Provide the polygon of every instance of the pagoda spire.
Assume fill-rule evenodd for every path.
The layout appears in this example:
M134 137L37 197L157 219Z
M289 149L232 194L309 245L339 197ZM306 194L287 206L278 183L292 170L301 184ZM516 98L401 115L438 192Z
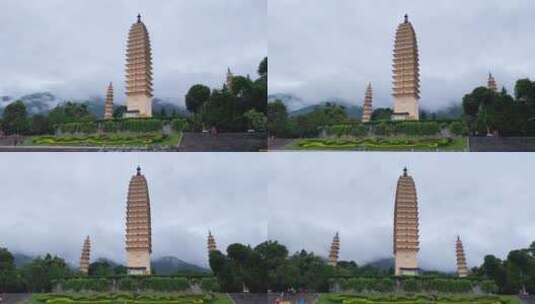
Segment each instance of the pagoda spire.
M104 115L104 119L112 119L113 117L113 98L114 100L113 86L112 82L110 82L108 87L107 92L105 104Z
M419 56L419 52L416 34L412 24L408 21L408 15L405 15L404 22L399 25L396 31L395 38L393 56L393 82L394 112L392 118L394 120L419 120L420 81Z
M210 254L212 252L217 250L216 242L214 237L211 232L210 230L208 233L208 239L207 243L208 253Z
M371 117L373 112L373 108L372 104L373 100L373 93L371 83L369 83L365 94L364 105L363 103L362 121L363 123L367 123L371 121Z
M230 68L227 68L226 83L227 88L232 92L232 90L233 84L232 86L234 76Z
M126 245L125 243L127 266L128 274L137 275L147 275L151 274L150 257L152 250L151 210L148 186L145 176L141 174L141 169L138 165L136 174L131 178L128 189L126 209Z
M417 255L419 251L419 220L417 196L415 184L413 178L407 174L407 168L403 168L403 175L399 177L396 190L395 198L393 244L393 251L395 259L395 276L406 275L417 275L419 271L418 266Z
M459 235L458 237L457 235L456 248L457 269L457 273L459 277L466 277L468 274L468 269L465 256L464 247L462 242Z
M339 256L340 244L339 234L337 231L332 241L329 254L328 265L332 266L336 266L338 261Z
M87 236L83 244L80 260L79 265L79 271L82 273L87 274L89 269L90 261L90 255L91 247L90 238L91 237Z
M488 82L487 85L488 89L489 89L494 92L497 92L497 84L495 79L492 74L492 73L489 72Z
M152 60L152 52L149 34L146 26L141 20L141 16L139 13L136 23L132 24L128 36L126 54L126 88L125 92L127 96L126 101L127 112L124 115L129 118L148 117L152 117L153 85Z

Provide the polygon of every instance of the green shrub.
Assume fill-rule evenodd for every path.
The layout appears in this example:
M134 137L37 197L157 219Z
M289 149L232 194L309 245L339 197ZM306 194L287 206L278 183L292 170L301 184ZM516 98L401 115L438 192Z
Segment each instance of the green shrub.
M468 129L466 125L462 122L458 121L451 123L448 127L449 132L454 135L459 136L467 135L468 133Z
M181 132L190 128L189 127L187 120L178 118L180 119L173 119L171 123L174 130L178 132Z
M419 283L416 279L414 279L410 278L412 279L407 279L402 282L402 289L407 292L419 292L421 291L421 287Z
M136 291L139 287L139 282L136 280L132 278L128 277L124 278L122 278L118 280L118 289L122 291Z
M151 132L160 131L163 127L163 121L156 119L130 119L128 120L121 121L121 125L120 129L121 131L140 132Z
M422 136L437 135L440 131L440 125L435 122L401 122L394 125L395 133L400 134L412 136L418 136L418 135Z
M101 279L79 278L74 279L70 279L63 282L63 290L69 290L78 292L81 291L94 291L99 292L108 291L111 286L110 281L106 279Z
M381 124L376 125L375 130L375 134L378 135L385 136L392 135L394 132L394 130L391 124L384 122L379 123Z
M202 278L200 282L200 288L205 292L215 292L220 290L220 287L216 278Z
M189 289L190 285L187 279L183 278L168 278L150 277L152 278L147 278L142 281L142 288L157 291L183 291Z
M486 281L482 281L480 286L482 291L485 293L490 294L494 294L498 292L498 287L494 281L488 280L484 280Z

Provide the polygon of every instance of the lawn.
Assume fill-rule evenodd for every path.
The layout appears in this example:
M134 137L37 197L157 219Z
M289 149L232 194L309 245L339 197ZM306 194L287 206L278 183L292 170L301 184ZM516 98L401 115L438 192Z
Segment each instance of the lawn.
M293 150L324 150L357 151L448 151L467 151L467 141L465 137L447 138L419 137L365 137L363 138L349 137L347 138L326 138L300 139L292 142L285 148Z
M438 295L434 296L430 295L411 295L389 294L358 295L348 294L322 294L319 299L318 304L387 304L391 303L400 304L481 304L519 304L521 303L517 297L509 296L495 296L491 295L487 296L467 295Z
M77 135L66 135L56 136L52 135L34 136L27 139L24 143L25 146L62 146L95 147L100 147L119 148L123 147L132 148L151 148L172 149L178 144L182 136L182 133L174 132L168 135L159 132L141 133L122 132L120 133L107 133L99 134Z
M177 293L144 293L140 294L122 293L66 293L62 294L37 294L32 296L28 304L88 304L92 303L101 304L232 304L232 301L225 294L214 294L192 295Z

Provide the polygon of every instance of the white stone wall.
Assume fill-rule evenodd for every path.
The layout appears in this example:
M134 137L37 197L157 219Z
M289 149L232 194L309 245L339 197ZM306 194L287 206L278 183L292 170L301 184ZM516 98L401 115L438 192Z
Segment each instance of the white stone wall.
M394 104L394 113L409 113L407 120L419 120L419 103L417 98L412 96L404 96L400 97L395 97Z

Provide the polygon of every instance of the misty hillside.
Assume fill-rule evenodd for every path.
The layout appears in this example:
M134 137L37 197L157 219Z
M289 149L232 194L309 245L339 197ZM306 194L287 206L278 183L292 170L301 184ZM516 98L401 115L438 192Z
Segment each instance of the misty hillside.
M303 108L307 106L307 103L302 99L301 98L291 94L271 94L273 95L268 95L268 103L271 102L275 102L276 100L280 100L287 108L289 112L295 111Z
M323 102L319 104L307 106L295 111L289 112L289 116L292 117L303 115L307 114L321 108L325 107L328 103L332 105L333 104L344 107L346 113L348 117L361 120L362 116L362 106L352 105L344 102L336 101L332 102Z
M85 104L87 105L89 111L97 117L103 117L104 109L104 97L98 96L89 97L87 100L70 100L62 99L49 92L42 92L18 97L6 96L0 96L0 115L2 114L6 106L17 100L21 100L26 105L28 113L31 115L40 114L46 114L59 104L68 101L72 101ZM159 113L163 107L168 115L172 114L174 110L175 112L182 116L190 116L190 113L184 107L179 105L179 101L171 98L164 99L160 98L153 98L153 110L155 113Z
M33 257L24 254L16 253L14 254L13 254L15 265L18 268L22 267L32 261Z
M334 104L344 107L349 118L361 119L362 115L362 107L358 105L353 104L346 100L339 98L330 98L330 99L316 104L310 105L302 99L296 96L289 94L274 94L268 96L268 102L273 102L279 100L284 103L288 110L290 117L293 117L307 114L313 111L322 107L326 106L327 103Z
M388 271L389 269L394 268L394 264L395 264L394 258L382 258L368 263L363 266L367 266L379 269L384 271Z
M193 264L188 263L182 260L171 256L167 256L156 259L151 262L151 266L156 274L163 275L168 275L173 274L179 272L198 272L205 273L210 272L210 270Z

